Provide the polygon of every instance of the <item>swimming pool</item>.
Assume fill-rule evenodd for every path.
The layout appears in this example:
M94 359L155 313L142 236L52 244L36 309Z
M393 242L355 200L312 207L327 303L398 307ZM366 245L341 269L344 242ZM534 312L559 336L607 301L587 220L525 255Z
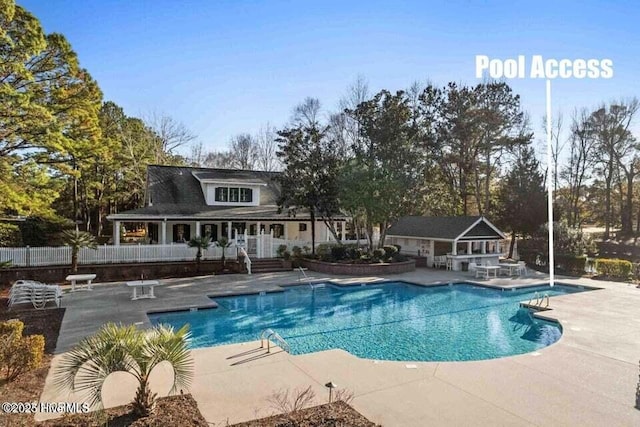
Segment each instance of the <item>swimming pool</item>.
M560 324L533 318L528 310L520 308L519 302L529 300L536 292L552 296L580 292L578 287L556 285L505 291L466 284L443 286L423 287L404 282L388 282L376 285L342 287L330 284L319 287L297 286L289 288L282 292L213 298L220 306L214 309L148 314L152 324L162 323L179 327L189 323L193 335L192 348L205 347L256 340L263 329L270 328L278 332L290 345L292 354L302 354L336 348L341 348L359 357L372 359L406 361L459 361L488 359L531 352L556 342L562 334Z

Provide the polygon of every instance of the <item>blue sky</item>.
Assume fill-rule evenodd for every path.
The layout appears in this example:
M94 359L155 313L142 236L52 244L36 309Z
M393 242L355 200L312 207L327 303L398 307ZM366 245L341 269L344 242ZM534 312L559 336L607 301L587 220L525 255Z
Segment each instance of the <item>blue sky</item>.
M99 83L106 99L115 101L130 115L144 115L154 111L166 113L187 125L209 149L222 149L231 136L241 132L254 132L267 122L279 127L289 119L293 106L307 96L319 97L326 110L336 110L338 100L359 74L367 78L372 91L404 89L416 80L444 85L449 81L476 84L474 64L476 54L499 58L539 54L552 58L612 58L615 76L608 80L557 80L553 81L553 111L562 110L567 118L575 107L591 107L608 100L639 95L638 73L640 69L640 6L632 1L536 1L457 1L439 2L417 1L272 1L60 0L18 0L18 4L37 15L47 32L61 32L69 39L81 62ZM521 95L523 108L530 113L534 131L541 140L545 98L545 80L511 80L510 85Z

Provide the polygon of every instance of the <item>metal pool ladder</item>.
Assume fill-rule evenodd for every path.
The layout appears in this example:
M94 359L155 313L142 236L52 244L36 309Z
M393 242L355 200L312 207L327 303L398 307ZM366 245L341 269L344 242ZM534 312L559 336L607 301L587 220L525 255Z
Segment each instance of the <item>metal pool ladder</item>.
M535 292L534 296L530 298L530 299L527 304L527 305L532 306L537 308L548 308L550 303L548 293L541 295L540 296L538 292ZM546 300L546 304L544 306L542 305ZM535 301L532 305L532 302L535 297Z
M288 353L290 353L290 347L288 343L276 332L269 328L264 330L260 333L260 337L261 344L260 348L264 348L264 342L266 339L267 347L267 353L270 353L271 341L283 350Z
M306 274L305 270L300 266L301 267L298 267L299 272L300 272L306 281L307 283L311 288L312 289L314 289L314 285L311 282L309 278ZM302 279L299 274L298 279L299 283Z

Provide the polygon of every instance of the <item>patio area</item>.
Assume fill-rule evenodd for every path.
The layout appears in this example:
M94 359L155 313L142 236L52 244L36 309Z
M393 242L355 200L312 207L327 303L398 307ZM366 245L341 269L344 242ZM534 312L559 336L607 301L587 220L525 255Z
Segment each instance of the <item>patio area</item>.
M372 421L386 426L463 425L640 425L640 412L634 408L640 350L640 318L636 315L640 301L640 290L630 284L561 278L561 282L603 288L596 291L553 297L545 316L559 320L563 327L563 336L557 343L533 353L498 359L468 362L396 362L361 359L339 349L294 356L279 351L265 357L256 350L259 341L194 350L195 378L190 390L207 422L224 425L265 416L273 412L267 400L275 391L313 386L319 403L326 402L327 392L323 385L330 380L354 393L353 407ZM91 292L64 293L63 305L66 310L52 367L59 362L61 353L68 350L83 337L92 334L108 321L151 326L146 314L150 311L195 307L210 307L216 304L206 296L275 290L279 285L298 282L298 273L265 273L252 276L221 276L166 280L156 290L156 299L130 301L131 293L124 284L97 284ZM425 285L473 280L469 273L419 269L413 272L386 277L347 278L308 272L311 280L335 280L339 282L372 282L386 279L403 280ZM133 396L135 388L125 375L114 375L105 385L105 404L110 407L125 403ZM536 273L524 278L499 278L481 282L485 286L507 287L544 283L548 278ZM74 399L57 393L51 384L51 370L41 400L50 402ZM167 372L157 371L153 380L161 395L168 391Z

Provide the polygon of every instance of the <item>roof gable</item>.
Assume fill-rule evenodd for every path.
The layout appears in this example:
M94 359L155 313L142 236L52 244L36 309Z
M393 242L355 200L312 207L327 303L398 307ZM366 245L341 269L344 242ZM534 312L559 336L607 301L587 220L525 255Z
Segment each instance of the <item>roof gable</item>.
M401 218L392 225L387 232L387 236L395 236L416 237L436 239L453 240L460 238L464 232L464 237L483 236L497 238L504 238L504 236L494 228L487 219L480 216L461 216L439 217L411 216L407 216Z

